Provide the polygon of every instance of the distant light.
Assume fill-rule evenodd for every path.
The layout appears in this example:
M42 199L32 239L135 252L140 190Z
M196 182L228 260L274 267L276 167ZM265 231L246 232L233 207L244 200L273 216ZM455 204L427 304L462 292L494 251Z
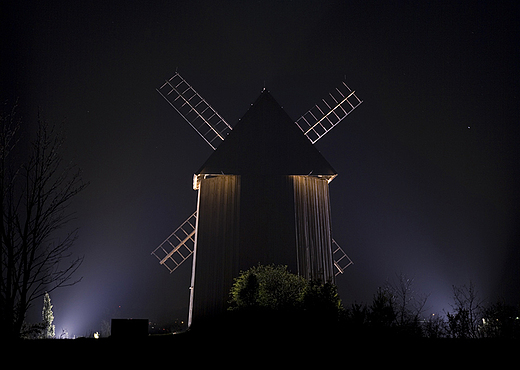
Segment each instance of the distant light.
M97 339L99 339L100 335L99 336L99 332L95 332L94 334L94 338Z
M470 126L466 127L469 129L470 129Z

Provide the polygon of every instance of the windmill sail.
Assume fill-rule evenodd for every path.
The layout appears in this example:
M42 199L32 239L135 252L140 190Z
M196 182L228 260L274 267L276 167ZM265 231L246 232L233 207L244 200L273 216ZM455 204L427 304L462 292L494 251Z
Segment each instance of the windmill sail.
M194 251L197 215L197 212L195 212L185 221L164 241L151 253L158 259L160 264L165 266L171 273L177 269L182 263L191 257ZM335 276L343 274L345 269L353 263L352 261L334 239L332 239L333 259L333 263L337 270Z
M303 132L306 137L314 144L316 142L334 127L356 108L362 103L362 102L350 88L343 82L342 86L336 89L320 102L298 119L296 123Z
M332 239L333 258L334 264L337 270L335 276L340 275L338 274L343 274L345 269L353 263L352 261L334 239Z
M160 264L165 266L171 273L175 270L186 260L193 254L195 243L195 237L197 216L197 212L195 212L185 221L164 241L154 250L151 254L158 258Z
M227 134L232 128L195 90L176 71L175 75L168 80L157 90L162 97L185 119L210 146L214 150L225 138Z

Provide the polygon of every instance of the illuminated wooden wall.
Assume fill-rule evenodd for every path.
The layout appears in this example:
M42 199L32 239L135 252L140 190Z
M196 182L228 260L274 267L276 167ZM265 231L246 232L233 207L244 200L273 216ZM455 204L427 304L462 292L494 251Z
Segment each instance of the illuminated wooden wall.
M240 273L260 263L264 265L273 264L287 265L289 270L307 278L333 281L334 277L331 248L331 231L328 183L325 179L309 176L263 176L259 177L230 175L207 176L201 180L199 187L198 219L196 244L193 301L193 317L210 317L223 312L226 308L229 300L229 292L234 280Z
M293 183L294 195L294 219L296 226L295 232L298 266L298 274L312 280L333 281L334 277L334 268L332 258L331 240L332 242L330 209L328 181L318 177L304 176L289 176Z

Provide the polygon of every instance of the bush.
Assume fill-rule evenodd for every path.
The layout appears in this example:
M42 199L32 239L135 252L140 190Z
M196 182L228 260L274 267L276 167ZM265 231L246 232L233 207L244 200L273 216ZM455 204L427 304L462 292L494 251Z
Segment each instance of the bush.
M301 302L302 293L307 283L305 279L288 271L286 266L277 266L271 265L267 266L259 265L240 274L232 287L230 292L231 298L231 309L259 308L275 310L289 310L298 308Z
M288 271L287 266L264 265L258 265L240 274L236 279L230 291L230 306L229 310L234 312L236 317L240 317L243 322L246 317L255 321L256 325L261 323L267 327L287 325L294 329L294 325L304 326L308 329L312 327L319 327L313 323L319 322L322 327L325 323L337 322L342 310L341 302L335 285L329 282L325 283L318 281L310 281Z

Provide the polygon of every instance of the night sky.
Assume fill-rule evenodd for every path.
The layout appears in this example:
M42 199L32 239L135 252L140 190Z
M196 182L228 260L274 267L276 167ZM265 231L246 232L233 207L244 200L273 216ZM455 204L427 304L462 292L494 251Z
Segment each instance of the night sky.
M78 274L83 282L51 293L57 334L64 328L77 337L101 329L101 320L113 317L149 318L155 322L187 318L191 263L187 263L171 274L149 253L196 209L196 193L192 188L192 176L213 151L155 90L177 70L233 126L259 95L264 85L295 121L344 79L364 103L315 145L340 175L330 183L334 237L355 263L336 280L343 303L369 302L377 288L400 273L415 278L416 291L430 295L427 305L430 312L450 310L451 286L474 283L481 296L492 300L502 297L512 303L520 303L520 238L519 229L520 147L520 4L516 1L195 1L104 1L96 2L50 1L8 1L1 4L1 102L18 100L18 112L25 122L34 124L39 106L47 121L64 124L67 142L63 155L83 169L83 178L91 184L70 205L78 215L70 227L80 226L80 236L73 253L86 256ZM40 320L41 302L36 302L32 321Z

